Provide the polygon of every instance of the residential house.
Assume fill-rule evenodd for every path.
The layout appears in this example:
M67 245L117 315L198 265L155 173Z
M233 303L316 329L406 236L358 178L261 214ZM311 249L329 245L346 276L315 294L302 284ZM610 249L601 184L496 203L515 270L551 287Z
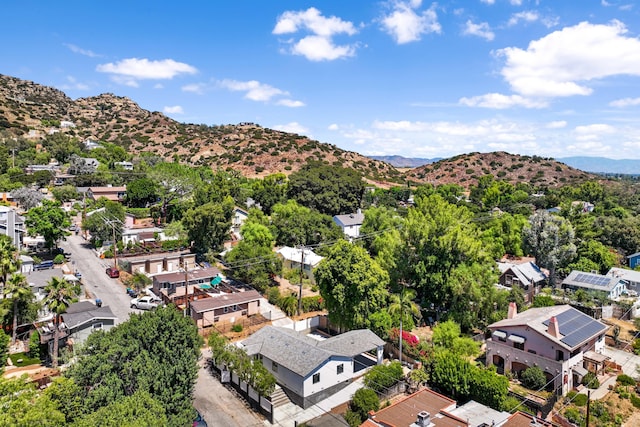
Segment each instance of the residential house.
M55 175L59 170L60 167L58 162L54 160L48 164L38 164L28 165L25 169L25 173L30 174L40 171L48 171Z
M236 238L241 239L240 230L242 226L248 217L248 212L241 208L235 206L232 216L231 220L232 220L231 230L234 234Z
M366 329L354 330L322 340L289 329L272 326L265 326L242 342L241 346L246 350L247 354L261 360L266 369L274 375L277 382L292 401L299 406L306 408L332 395L344 387L356 377L362 375L367 368L382 363L384 341L371 331ZM375 357L367 353L372 350L376 350Z
M640 292L640 271L637 271L624 268L619 268L613 267L607 272L607 276L619 278L625 281L627 285L627 293L631 296L637 296Z
M91 199L95 201L102 197L104 197L111 201L115 201L120 202L124 201L126 194L126 186L107 186L105 187L89 187L86 194Z
M356 213L347 214L341 215L337 215L333 217L333 221L340 227L345 235L350 239L359 237L360 233L360 227L362 226L364 219L364 215L359 208Z
M277 251L278 256L283 260L283 267L291 269L300 269L301 267L307 277L314 283L313 270L319 263L324 258L316 254L310 249L287 247L289 246L284 246Z
M549 307L531 308L522 313L517 313L516 303L510 303L507 319L496 322L488 326L491 332L491 338L486 341L486 363L497 367L499 373L511 372L518 375L528 367L537 366L543 371L554 390L561 390L563 395L578 385L588 370L599 371L604 368L604 363L607 357L602 354L605 346L605 333L609 327L568 305L560 305Z
M636 252L636 253L630 255L626 257L628 259L629 267L629 268L634 269L640 265L640 252Z
M572 208L578 210L583 213L591 213L595 209L595 205L589 202L585 201L573 201L571 204Z
M619 277L601 275L596 273L588 273L576 270L574 270L562 281L561 288L576 291L580 289L588 291L598 291L607 293L607 298L614 300L627 291L627 282Z
M466 427L470 424L463 418L452 415L451 411L456 410L456 401L442 395L432 390L425 388L401 399L388 406L369 414L369 418L360 427Z
M211 284L212 281L217 283L220 279L221 271L213 266L208 268L200 269L194 269L186 271L179 271L154 275L152 279L153 281L153 291L156 295L160 295L162 290L166 290L167 294L177 293L177 288L185 286L185 282L189 285L198 285Z
M132 162L124 161L120 161L122 162L114 162L114 166L116 167L120 167L125 170L130 171L134 170L134 166Z
M508 287L520 287L524 292L525 302L530 303L533 301L533 297L538 294L546 282L548 276L534 262L528 261L523 263L509 262L498 262L498 268L501 273L498 282L500 285Z
M109 330L114 326L117 319L108 306L104 306L98 307L90 301L81 301L70 305L65 313L61 315L61 322L58 326L59 330L59 348L61 349L68 344L71 345L81 345L94 330ZM56 325L50 320L37 322L36 321L35 325L40 335L40 340L41 344L47 344L49 349L49 356L53 351L54 332Z
M160 275L163 273L168 273L177 272L186 265L188 266L196 266L195 259L196 255L187 250L182 251L151 253L135 256L120 257L119 260L123 269L132 274L139 272L152 275Z
M90 150L102 147L102 145L94 140L88 139L82 142L84 143L85 149Z
M24 218L17 214L16 210L12 207L0 206L0 233L9 236L17 249L21 249L23 244L23 239L26 233L26 229L24 223Z
M260 302L262 295L257 291L252 289L236 288L228 286L222 286L219 283L217 286L213 285L207 286L198 286L208 292L208 298L194 300L189 306L191 319L194 319L199 328L205 328L219 322L227 322L234 323L240 319L250 317L260 312ZM179 294L178 290L175 294Z
M497 427L552 427L555 425L544 419L521 411L517 411L509 416L509 417L502 425Z

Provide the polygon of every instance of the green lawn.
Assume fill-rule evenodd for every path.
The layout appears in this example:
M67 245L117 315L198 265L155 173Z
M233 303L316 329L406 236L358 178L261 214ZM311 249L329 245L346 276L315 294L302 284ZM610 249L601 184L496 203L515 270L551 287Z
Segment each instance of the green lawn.
M37 364L41 364L40 358L33 358L29 357L26 353L16 353L14 354L10 354L9 356L14 366L20 367Z

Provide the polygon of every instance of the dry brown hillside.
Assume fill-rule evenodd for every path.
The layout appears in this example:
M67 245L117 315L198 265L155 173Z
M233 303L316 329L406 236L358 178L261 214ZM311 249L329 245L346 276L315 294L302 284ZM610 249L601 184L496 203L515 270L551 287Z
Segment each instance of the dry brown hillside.
M552 159L535 156L524 156L500 152L493 152L489 153L473 153L461 155L416 168L406 172L407 179L413 182L438 184L453 183L468 187L476 184L479 177L486 175L493 175L496 179L505 180L514 184L518 182L526 182L531 184L535 187L555 187L572 183L577 183L591 179L598 179L598 176L584 172Z

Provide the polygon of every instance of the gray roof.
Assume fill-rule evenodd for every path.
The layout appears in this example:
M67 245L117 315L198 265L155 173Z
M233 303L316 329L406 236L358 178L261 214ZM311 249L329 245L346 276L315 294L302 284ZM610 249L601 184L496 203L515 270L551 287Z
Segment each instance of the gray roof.
M532 262L528 262L520 264L508 263L509 262L504 263L498 262L498 268L503 275L506 271L510 270L514 273L521 283L526 284L530 283L532 281L536 283L546 280L547 277L545 273L541 271L539 267Z
M117 320L116 316L112 313L110 308L107 306L98 307L90 301L83 301L70 305L66 312L62 316L64 322L70 330L94 320L105 320L110 319Z
M334 221L339 225L345 227L347 226L360 225L364 222L364 213L352 213L350 214L337 215L333 217Z
M616 277L627 281L636 283L640 282L640 271L638 271L627 269L613 267L608 271L607 276Z
M531 308L521 313L518 313L513 319L504 319L488 326L493 331L503 328L517 326L526 326L538 332L538 333L570 350L578 347L589 340L605 332L608 328L606 325L591 317L568 305L558 305L549 307ZM548 333L548 326L550 318L555 316L559 327L560 337L555 337Z
M333 357L350 358L384 344L383 340L369 330L356 330L321 341L312 338L287 328L280 328L272 326L266 326L246 339L242 343L249 355L260 354L299 375L305 377L326 361Z
M247 290L245 291L230 293L223 293L209 298L199 299L190 303L191 309L197 313L210 311L219 308L232 306L234 305L247 303L259 300L263 297L261 294L255 290Z
M625 280L618 277L608 276L592 273L590 273L574 270L562 281L562 286L566 286L566 285L588 289L610 292L620 282Z

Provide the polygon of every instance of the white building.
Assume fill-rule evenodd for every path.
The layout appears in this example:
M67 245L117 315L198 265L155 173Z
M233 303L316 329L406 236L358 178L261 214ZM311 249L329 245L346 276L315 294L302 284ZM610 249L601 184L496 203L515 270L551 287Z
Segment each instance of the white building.
M359 208L356 213L347 214L341 215L337 215L333 217L334 222L340 227L345 235L350 239L359 237L360 233L360 227L362 226L364 219L364 215Z

